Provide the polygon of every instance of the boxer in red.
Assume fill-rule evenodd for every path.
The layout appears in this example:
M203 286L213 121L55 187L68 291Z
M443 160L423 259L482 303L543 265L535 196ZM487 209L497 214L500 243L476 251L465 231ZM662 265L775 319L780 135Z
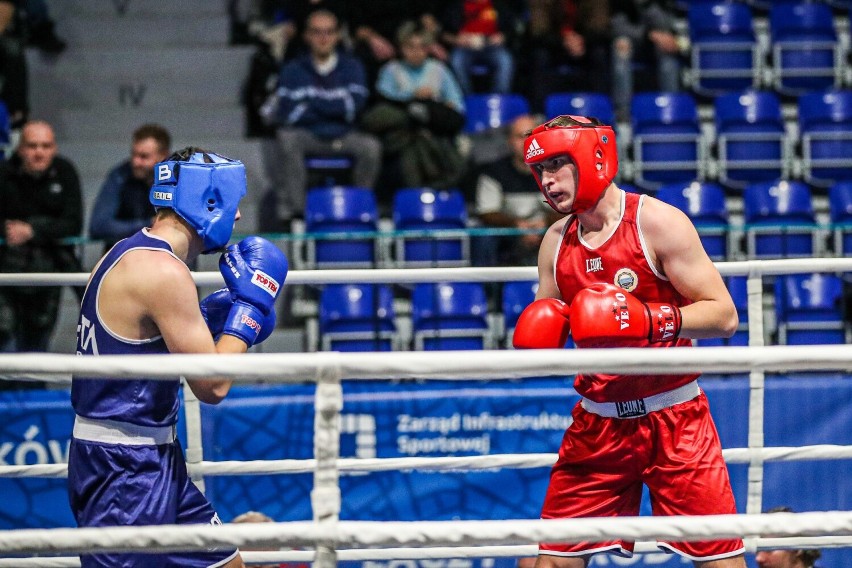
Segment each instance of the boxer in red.
M612 182L619 166L613 128L586 117L560 116L534 129L525 141L525 157L548 204L565 217L549 227L539 250L539 287L536 299L521 315L514 336L515 348L561 348L570 332L578 348L623 347L668 348L690 347L692 338L730 337L738 325L735 307L721 277L703 249L695 228L682 212L651 197L625 193ZM697 373L659 375L579 374L574 386L582 398L572 412L573 423L566 431L543 505L542 518L638 516L643 483L648 486L654 515L733 514L737 513L726 466L706 398L697 383ZM602 551L631 557L634 543L618 539L602 542L540 545L536 568L585 568L592 554ZM690 558L698 568L745 568L742 540L659 543L660 548Z

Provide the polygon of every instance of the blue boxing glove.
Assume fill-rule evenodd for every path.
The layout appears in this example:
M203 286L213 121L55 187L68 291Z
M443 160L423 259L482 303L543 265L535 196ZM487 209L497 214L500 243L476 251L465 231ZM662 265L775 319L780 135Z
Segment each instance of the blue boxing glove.
M222 288L204 298L200 303L201 313L212 335L217 339L223 334L235 335L245 341L249 346L260 343L267 339L274 329L276 324L276 315L274 310L270 311L260 323L260 331L252 341L251 334L243 332L242 314L240 310L233 310L234 302L230 291L226 288ZM235 321L232 316L237 317Z
M244 239L238 243L227 247L226 252L220 257L219 268L234 301L227 320L232 323L228 333L245 339L248 345L254 344L266 316L273 311L274 303L280 293L288 272L287 258L279 248L269 241L260 237L252 236Z

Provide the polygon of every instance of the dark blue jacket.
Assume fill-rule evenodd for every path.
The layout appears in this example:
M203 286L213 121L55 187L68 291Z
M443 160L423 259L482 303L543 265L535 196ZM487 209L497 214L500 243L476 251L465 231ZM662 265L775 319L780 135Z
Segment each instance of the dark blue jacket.
M134 178L129 161L125 161L113 168L107 176L95 201L90 219L89 234L92 239L105 239L106 249L116 242L135 233L142 228L150 225L155 211L149 200L150 183Z
M302 128L309 130L319 137L327 139L339 138L353 129L358 115L365 105L369 95L363 66L359 60L345 53L339 53L336 67L327 75L323 76L316 72L309 55L302 56L284 65L279 76L279 126Z

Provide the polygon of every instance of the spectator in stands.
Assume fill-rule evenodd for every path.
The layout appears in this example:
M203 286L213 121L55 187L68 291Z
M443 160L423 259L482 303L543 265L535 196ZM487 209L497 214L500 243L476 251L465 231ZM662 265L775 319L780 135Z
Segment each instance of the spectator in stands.
M104 252L113 246L116 242L137 232L142 228L150 225L155 213L149 199L149 193L154 177L154 168L157 163L163 161L170 155L171 138L169 133L164 127L157 124L145 124L133 132L130 158L115 166L108 174L94 203L89 226L89 234L92 239L104 239Z
M356 9L351 10L350 23L355 53L365 65L369 84L374 84L380 67L398 55L395 40L397 31L402 24L408 21L416 21L436 38L441 31L440 16L444 0L419 0L415 2L407 2L396 0L371 0L367 2L359 2ZM448 56L446 49L436 40L430 46L430 56L445 62Z
M529 80L518 86L529 99L534 110L543 111L546 95L557 92L574 91L610 93L610 48L611 42L609 0L528 0L529 16L524 44L516 53L522 67L529 70Z
M535 265L543 230L558 218L534 191L539 189L530 169L524 162L524 141L529 132L541 122L540 118L529 115L521 115L510 123L506 141L510 152L509 157L484 164L476 181L475 212L484 227L540 230L540 233L519 236L496 237L492 236L476 237L479 242L473 245L473 264L482 266L505 265Z
M10 273L33 272L78 272L81 268L72 246L60 243L63 238L80 236L83 220L80 181L74 165L66 159L57 155L57 146L52 126L45 121L35 120L24 124L17 153L0 167L0 218L4 224L4 242L0 248L0 271ZM0 351L47 351L51 334L57 319L61 288L53 286L30 287L0 287Z
M401 59L391 61L382 67L376 87L380 100L364 116L363 125L369 131L381 136L386 156L399 164L399 183L391 184L397 187L420 187L446 188L456 185L463 173L464 161L455 145L455 137L464 125L464 102L462 92L451 71L445 64L429 56L429 47L434 42L432 34L418 23L411 21L403 24L398 31L397 38Z
M353 180L356 186L373 188L378 175L381 161L381 145L374 136L358 131L355 126L369 95L362 64L352 56L336 50L340 41L340 30L337 17L329 11L319 10L308 16L305 36L310 52L284 65L281 70L278 91L278 128L276 134L279 145L277 209L279 222L285 223L304 212L307 174L305 160L308 154L347 155L354 159Z
M511 50L510 42L514 38L518 14L523 10L523 5L516 0L455 0L450 3L445 16L445 39L452 47L449 60L463 90L467 95L474 91L472 77L475 67L479 65L486 65L490 72L491 82L488 91L495 93L511 93L514 73L514 57Z
M676 19L676 8L673 0L611 0L613 44L612 48L613 66L613 100L618 120L623 121L629 120L630 105L634 90L633 65L637 60L656 68L656 90L671 92L680 91L681 56L689 50L688 38L677 35L675 27ZM642 58L647 54L653 54L653 61L647 61Z
M755 558L758 568L814 568L816 562L821 556L821 552L816 549L801 549L797 550L762 550L757 552ZM790 507L780 506L768 510L767 513L776 513L783 512L790 513L794 512Z

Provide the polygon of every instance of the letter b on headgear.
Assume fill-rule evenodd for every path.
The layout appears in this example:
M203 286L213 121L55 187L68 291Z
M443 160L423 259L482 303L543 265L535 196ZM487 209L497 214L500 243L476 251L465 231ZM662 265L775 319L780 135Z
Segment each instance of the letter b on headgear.
M157 208L163 207L172 209L198 232L204 243L204 252L213 252L225 246L230 239L240 200L246 193L246 181L245 168L242 162L209 152L189 148L171 156L169 160L155 164L155 181L150 191L149 200Z

